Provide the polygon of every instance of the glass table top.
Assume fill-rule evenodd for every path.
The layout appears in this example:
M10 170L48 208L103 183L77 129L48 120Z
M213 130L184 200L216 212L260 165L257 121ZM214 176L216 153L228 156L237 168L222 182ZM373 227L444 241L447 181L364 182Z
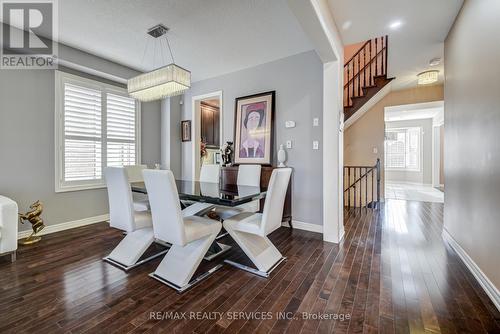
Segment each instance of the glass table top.
M267 190L259 187L251 186L231 185L227 184L223 185L216 183L194 181L176 180L177 189L181 200L190 200L198 202L203 202L227 206L237 206L258 199L264 198ZM132 191L147 194L147 190L145 186L144 182L135 182L131 184Z

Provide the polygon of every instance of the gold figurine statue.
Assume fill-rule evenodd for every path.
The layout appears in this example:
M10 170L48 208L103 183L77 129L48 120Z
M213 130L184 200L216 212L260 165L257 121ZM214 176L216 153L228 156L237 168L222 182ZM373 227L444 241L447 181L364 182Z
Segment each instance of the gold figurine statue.
M19 220L23 225L25 220L29 221L32 225L33 232L30 236L19 241L20 244L25 245L33 244L40 241L42 237L35 235L38 233L45 227L44 223L40 216L43 210L43 204L38 200L30 206L31 211L24 214L19 214Z

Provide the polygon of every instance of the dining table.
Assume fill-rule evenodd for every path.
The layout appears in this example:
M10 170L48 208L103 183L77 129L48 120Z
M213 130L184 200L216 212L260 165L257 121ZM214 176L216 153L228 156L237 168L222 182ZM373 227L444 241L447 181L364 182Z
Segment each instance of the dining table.
M220 207L235 207L255 200L259 200L265 198L268 189L257 186L252 186L229 184L215 183L184 180L175 180L180 201L183 208L186 202L199 202L213 204ZM211 246L205 257L206 260L211 260L226 252L231 249L231 246L221 243L217 238ZM144 182L132 182L131 187L132 191L138 193L147 194L147 189Z

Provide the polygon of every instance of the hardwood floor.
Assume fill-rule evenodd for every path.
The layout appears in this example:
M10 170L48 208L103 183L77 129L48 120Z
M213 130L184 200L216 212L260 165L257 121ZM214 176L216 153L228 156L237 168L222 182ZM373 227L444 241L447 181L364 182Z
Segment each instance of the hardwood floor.
M323 242L320 234L281 228L271 235L272 240L288 260L274 271L269 279L260 278L226 265L204 282L181 295L146 275L159 264L159 259L126 273L101 260L124 236L102 223L44 236L43 241L32 247L20 247L17 263L11 265L8 257L0 257L0 333L40 332L45 333L179 332L240 333L300 333L378 333L440 332L445 333L500 333L500 314L454 252L441 238L443 204L389 200L380 211L365 210L346 212L344 241L339 245ZM233 248L228 256L242 260L242 253Z

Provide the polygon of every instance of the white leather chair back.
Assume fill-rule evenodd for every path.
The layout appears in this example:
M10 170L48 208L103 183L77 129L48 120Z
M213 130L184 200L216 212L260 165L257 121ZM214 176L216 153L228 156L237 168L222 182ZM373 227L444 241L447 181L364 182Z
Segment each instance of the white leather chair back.
M155 237L163 241L171 243L175 245L186 245L186 240L185 231L178 193L173 174L170 170L155 170L147 169L143 171L144 182L148 193L151 209L153 224L153 228Z
M147 168L147 165L130 165L128 166L124 166L125 170L126 169L129 181L130 182L143 182L143 180L142 171Z
M106 167L104 171L108 194L110 218L110 224L112 227L120 229L124 231L130 232L135 230L135 225L133 205L131 189L126 170L122 167Z
M265 200L261 226L260 226L262 235L266 235L281 226L284 204L287 190L292 170L291 168L277 168L273 170L270 180Z
M261 167L261 165L239 165L238 169L237 184L237 185L258 186L260 185Z
M202 182L219 183L220 175L220 165L216 164L205 164L201 166L200 177L200 182Z

